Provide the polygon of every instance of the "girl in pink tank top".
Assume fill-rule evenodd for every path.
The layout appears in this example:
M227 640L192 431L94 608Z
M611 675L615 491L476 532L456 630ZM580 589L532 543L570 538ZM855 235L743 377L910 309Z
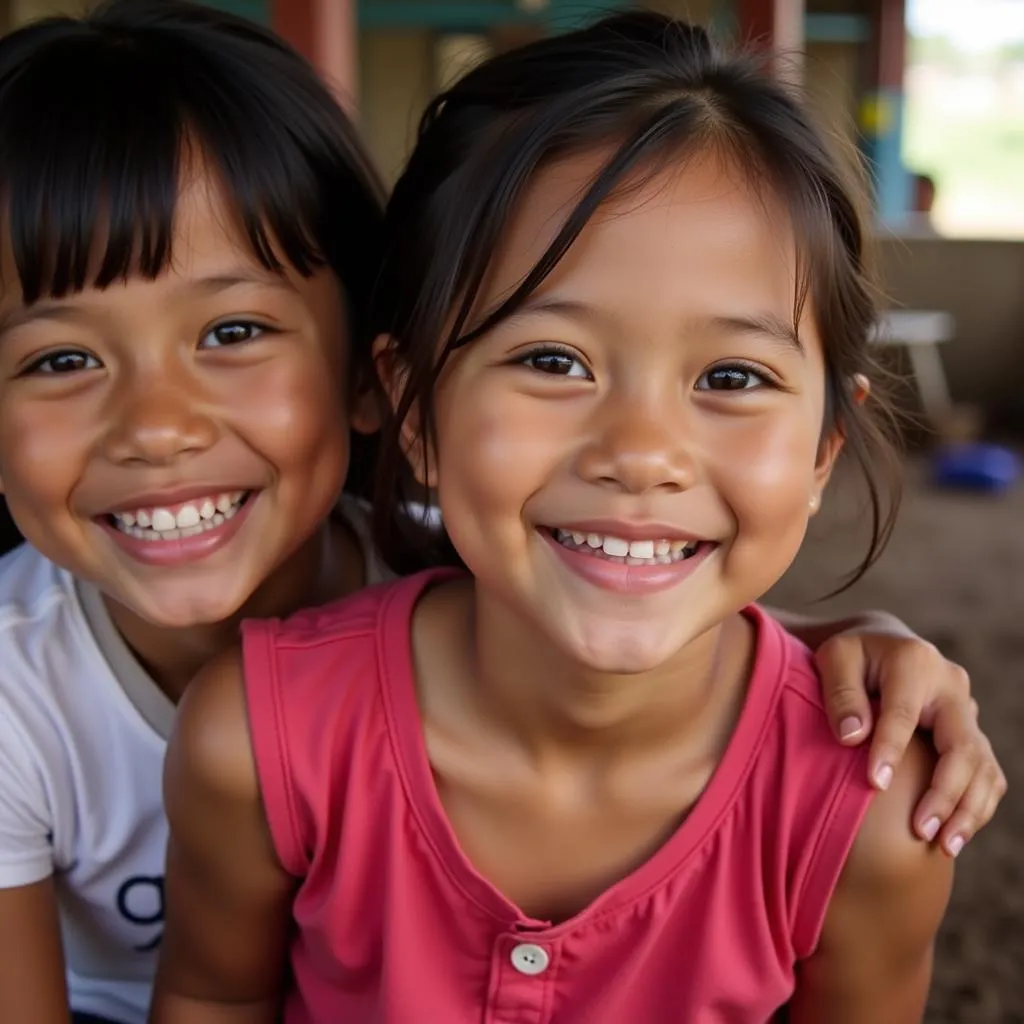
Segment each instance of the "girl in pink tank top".
M871 384L867 340L874 316L855 192L802 107L752 59L722 57L700 29L651 13L631 13L497 57L466 76L427 109L416 149L388 208L388 258L379 283L377 364L391 411L381 482L379 544L401 566L424 542L389 530L395 503L437 496L451 569L432 569L287 621L247 624L242 655L222 657L190 689L168 760L169 917L153 1020L374 1024L760 1024L783 1014L796 1024L901 1024L922 1019L933 946L953 878L950 858L912 834L911 818L930 766L916 742L883 793L868 788L863 754L832 742L810 655L756 605L794 559L842 449L864 473L872 500L871 543L854 579L879 556L893 521L886 469L892 463ZM250 744L256 773L237 770L237 746ZM216 829L175 828L205 815Z

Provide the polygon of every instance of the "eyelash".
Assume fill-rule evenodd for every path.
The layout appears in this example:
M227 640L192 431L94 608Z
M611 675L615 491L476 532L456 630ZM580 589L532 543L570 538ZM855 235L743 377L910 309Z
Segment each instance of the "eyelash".
M216 332L228 328L239 327L253 329L255 332L252 337L246 338L236 342L218 345L217 348L228 348L247 344L262 337L275 333L274 329L255 320L239 318L220 321L208 329L200 340L200 344Z
M80 349L69 348L52 351L38 358L24 368L18 375L23 376L41 375L46 376L64 376L96 369L101 365L96 357ZM54 369L44 370L45 366L65 357L79 357L87 363L94 364L63 371L59 371Z
M101 368L101 363L95 356L81 349L73 348L53 350L41 356L29 364L20 372L19 376L41 375L46 376L67 376ZM244 345L270 334L276 333L274 329L254 320L242 319L233 319L223 321L209 328L201 337L199 345L203 349L203 342L216 332L226 328L239 327L252 329L253 336L232 343L224 343L211 347L216 348L229 348ZM61 371L53 369L43 369L46 365L67 357L80 357L87 365Z
M738 391L756 391L763 387L779 390L781 386L779 382L771 373L761 366L740 360L733 360L717 364L704 371L698 379L698 383L716 372L729 371L740 372L757 378L761 382L753 387L735 388L694 388L704 392L716 391L729 392Z
M553 377L570 377L569 374L550 373L530 365L530 361L546 356L560 357L580 365L586 372L586 378L572 375L571 379L584 379L593 380L590 370L589 370L578 353L570 347L547 342L519 356L515 360L516 364L521 365L534 372Z
M737 391L753 391L765 387L778 390L781 386L778 380L763 367L739 359L718 364L704 371L698 379L698 383L716 372L731 371L747 374L758 379L759 383L752 387L734 388L725 388L695 387L695 390L707 392L712 391L732 392ZM530 362L544 356L556 356L577 363L587 371L587 380L593 380L592 375L577 352L566 346L549 343L534 349L520 356L516 362L538 373L542 373L548 376L571 376L567 374L549 373L529 364ZM581 379L578 375L572 379Z

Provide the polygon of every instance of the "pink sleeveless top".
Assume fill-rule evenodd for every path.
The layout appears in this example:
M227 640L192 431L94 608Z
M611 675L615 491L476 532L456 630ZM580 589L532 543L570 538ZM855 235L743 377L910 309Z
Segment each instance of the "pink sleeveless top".
M758 629L757 653L749 693L732 739L700 800L675 833L649 860L568 921L554 925L525 915L475 870L458 845L436 791L422 736L410 652L410 618L420 593L445 573L423 573L285 621L245 624L244 660L251 733L266 812L280 862L298 879L284 1024L759 1024L770 1020L793 992L795 964L814 951L833 889L870 800L864 751L843 749L831 738L809 653L758 608L748 610Z

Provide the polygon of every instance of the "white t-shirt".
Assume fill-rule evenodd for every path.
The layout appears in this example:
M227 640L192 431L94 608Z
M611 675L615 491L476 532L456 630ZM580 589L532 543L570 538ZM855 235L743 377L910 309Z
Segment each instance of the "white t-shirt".
M140 666L115 629L97 590L74 579L26 544L0 559L0 888L24 886L54 875L59 902L71 1007L128 1024L145 1024L163 921L163 878L167 831L161 795L163 761L175 707ZM377 582L391 575L370 546L365 511L346 499L342 510L363 544L368 582Z

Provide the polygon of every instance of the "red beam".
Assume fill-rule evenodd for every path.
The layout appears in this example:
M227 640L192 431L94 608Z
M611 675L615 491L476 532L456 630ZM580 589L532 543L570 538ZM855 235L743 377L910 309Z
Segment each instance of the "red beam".
M774 68L778 74L796 82L802 77L802 58L805 40L804 34L805 0L735 0L734 5L738 39L741 45L748 45L771 51L779 56Z
M356 114L358 95L358 60L356 0L271 0L271 26L310 62L335 93L341 103L352 116Z

